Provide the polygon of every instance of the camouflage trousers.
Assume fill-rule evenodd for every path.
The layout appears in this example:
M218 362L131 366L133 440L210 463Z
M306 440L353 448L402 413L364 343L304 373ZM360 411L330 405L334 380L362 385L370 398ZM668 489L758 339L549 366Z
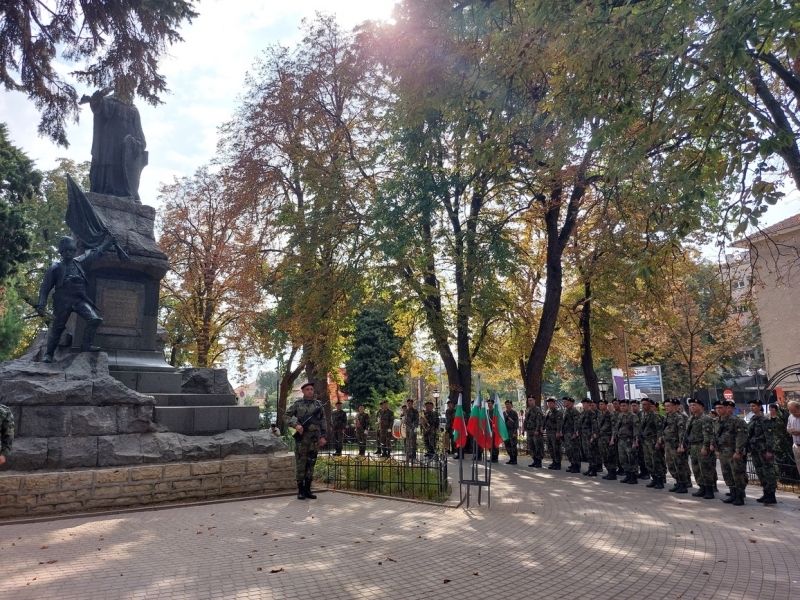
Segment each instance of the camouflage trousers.
M356 429L356 438L359 450L359 455L364 455L366 451L367 441L367 432L362 429Z
M699 486L704 486L709 487L714 485L716 481L716 460L713 454L709 452L707 456L702 455L701 451L703 447L702 443L690 445L690 452L692 469L695 478Z
M393 438L391 429L378 429L378 451L382 454L389 454L391 449L392 442L392 438Z
M691 484L691 477L687 452L678 453L677 449L679 445L677 442L673 443L666 441L665 447L666 464L670 474L678 483ZM698 485L704 485L699 483L698 478Z
M548 443L551 457L554 462L560 463L562 459L562 442L563 438L557 438L555 432L552 433L548 432L547 435Z
M751 448L750 455L760 483L765 492L774 492L777 488L777 477L774 458L768 458L765 456L767 448L763 446L756 446L755 448Z
M296 470L295 468L296 480L299 482L312 479L318 452L318 444L319 438L317 434L309 432L303 434L300 440L296 441L295 448Z
M571 434L564 436L563 440L564 446L564 453L571 464L581 464L581 442L580 437L572 438Z
M343 448L344 434L344 429L334 429L333 431L334 445L334 449L337 453L341 453Z
M405 452L407 458L416 458L417 448L417 436L416 429L407 430L407 436L405 439Z
M583 451L590 466L602 466L602 460L597 440L592 440L590 436L582 436L581 440L582 442Z
M436 454L437 439L438 429L432 428L423 434L423 438L427 454Z
M518 438L517 434L509 433L509 437L504 443L505 448L510 460L516 460L517 456Z
M737 459L733 458L734 450L731 448L721 448L718 452L720 462L725 483L730 488L734 488L742 491L746 488L748 481L746 470L746 461L744 457Z
M638 466L638 449L632 447L633 440L623 438L616 441L620 466L627 472L632 472L637 470Z
M543 457L543 435L540 433L535 436L533 431L528 431L526 434L528 451L532 459L541 460Z
M611 436L602 436L598 438L598 447L600 451L603 463L609 473L615 473L618 467L618 459L616 446L611 446L610 444Z
M657 477L666 477L666 472L665 453L663 447L655 448L657 440L656 438L645 438L641 445L643 452L646 467L649 472Z

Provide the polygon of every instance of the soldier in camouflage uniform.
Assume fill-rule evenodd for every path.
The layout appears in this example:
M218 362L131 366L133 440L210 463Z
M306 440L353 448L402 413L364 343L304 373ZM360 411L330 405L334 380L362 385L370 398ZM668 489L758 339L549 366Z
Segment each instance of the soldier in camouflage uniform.
M550 449L552 461L547 469L561 470L562 450L562 442L564 439L564 433L563 429L564 415L560 409L558 409L555 398L548 398L547 403L548 409L544 416L544 425Z
M638 456L639 478L645 480L650 478L650 475L648 471L644 456L643 444L640 443L638 447ZM636 416L639 419L640 427L643 415L640 409L640 400L636 399L631 399L630 404L630 412Z
M612 432L616 430L617 423L621 415L620 400L615 397L612 402L613 412L613 425ZM625 474L624 470L621 465L619 458L618 449L614 447L613 451L617 453L616 459L618 467L617 476Z
M436 445L439 428L439 415L434 409L433 402L426 400L423 415L426 425L423 434L423 438L426 450L426 457L431 458L436 454Z
M14 420L12 412L7 406L0 404L0 466L4 465L12 449L14 436Z
M685 434L681 445L678 449L679 453L689 451L694 476L698 483L699 490L691 495L708 499L714 499L716 472L716 460L713 450L715 440L714 435L714 425L710 417L704 413L705 407L702 401L696 398L690 398L688 402L691 415L687 420Z
M527 446L532 462L529 467L541 468L543 456L543 431L545 418L541 408L537 406L535 398L532 396L527 397L527 409L525 413L523 424L526 434ZM553 405L555 408L555 401Z
M618 464L617 457L617 449L610 445L616 422L614 414L608 407L608 401L604 398L599 401L598 426L598 448L608 473L601 478L607 480L616 480Z
M680 401L677 397L665 400L665 407L667 414L663 421L663 426L659 440L666 452L666 463L670 473L677 483L668 491L672 492L683 493L688 493L687 485L692 480L689 469L688 454L685 450L680 450L686 431L686 425L687 417L679 410Z
M345 431L347 424L347 415L342 409L342 402L338 400L335 404L336 409L332 411L331 416L332 431L334 440L334 456L341 456L343 446Z
M574 399L566 397L562 399L565 408L563 415L562 438L562 442L564 446L564 452L570 462L570 467L565 470L571 473L579 473L581 461L581 450L578 430L580 414L574 406Z
M367 438L367 433L370 427L370 421L369 416L365 411L365 404L359 404L358 408L358 412L355 418L355 423L356 437L360 456L365 456L366 452Z
M621 414L610 444L618 447L618 456L626 475L620 482L628 484L637 484L639 438L641 437L640 422L637 416L629 411L629 405L630 401L626 399L620 399Z
M380 408L376 416L376 420L378 439L378 452L381 457L389 457L392 439L392 429L395 417L393 411L388 408L388 401L385 400L380 403Z
M295 401L286 411L284 422L295 429L295 442L296 476L298 491L297 498L301 500L307 498L316 499L316 495L311 493L311 484L319 447L323 447L326 443L326 421L323 409L323 404L315 398L315 392L313 383L307 382L301 386L303 397Z
M456 450L454 444L454 423L456 411L453 400L448 400L446 404L447 407L445 411L445 437L444 435L445 446L444 451L449 454L450 453L456 454Z
M405 446L406 458L409 460L415 460L417 451L417 432L419 428L419 412L414 406L414 401L409 398L406 402L406 409L403 418L406 425L406 433Z
M599 436L599 428L597 411L595 402L589 398L583 401L584 409L580 422L580 436L583 450L588 462L588 470L582 474L586 476L597 476L598 470L602 473L602 462L597 441Z
M731 495L722 501L736 506L740 506L744 504L745 491L748 481L746 470L746 447L748 438L746 424L733 414L735 403L731 401L725 401L723 407L718 408L719 418L715 432L716 442L712 449L718 452L724 480L729 487Z
M774 421L763 416L761 402L755 401L750 403L750 409L753 415L747 427L748 433L748 445L751 458L764 493L756 501L768 505L776 504L775 492L777 487L777 477L775 467L773 450L775 443L773 428Z
M508 439L504 442L509 458L506 464L517 465L517 451L519 424L519 415L513 408L512 401L505 401L505 409L502 414L508 434Z
M666 478L666 468L663 445L659 442L663 428L663 418L657 410L657 402L649 397L644 397L641 402L643 410L641 421L641 429L642 435L641 440L644 452L646 467L652 478L651 483L646 486L655 489L663 489Z

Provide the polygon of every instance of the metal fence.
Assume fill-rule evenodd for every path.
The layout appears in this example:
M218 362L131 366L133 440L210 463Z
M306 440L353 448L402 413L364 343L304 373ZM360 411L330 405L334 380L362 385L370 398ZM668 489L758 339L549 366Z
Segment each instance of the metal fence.
M790 463L775 461L775 465L778 475L778 488L797 493L800 492L800 477L794 462ZM747 475L751 484L760 485L756 471L753 465L752 459L747 458Z
M441 454L419 460L400 460L345 454L341 456L323 455L319 456L315 472L315 479L337 490L351 490L380 495L435 501L443 501L449 496L447 455Z

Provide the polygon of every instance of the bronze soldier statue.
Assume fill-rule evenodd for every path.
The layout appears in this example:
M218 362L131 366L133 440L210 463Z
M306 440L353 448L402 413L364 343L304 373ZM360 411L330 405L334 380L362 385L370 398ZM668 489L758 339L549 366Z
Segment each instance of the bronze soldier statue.
M46 307L48 296L53 288L53 315L48 336L46 350L41 362L50 363L70 315L75 312L87 322L81 345L81 351L100 351L99 347L91 345L97 329L103 322L98 309L86 294L88 282L86 271L94 261L116 242L114 236L108 236L101 245L76 257L77 247L75 240L67 235L58 241L58 249L62 257L61 261L52 264L46 272L41 285L36 309L39 316L46 316Z

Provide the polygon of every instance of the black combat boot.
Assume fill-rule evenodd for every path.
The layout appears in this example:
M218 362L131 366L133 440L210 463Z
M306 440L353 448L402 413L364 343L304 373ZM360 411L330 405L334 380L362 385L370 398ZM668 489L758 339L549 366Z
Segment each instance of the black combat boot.
M619 480L621 484L622 483L627 483L630 481L631 477L631 473L628 471L624 471L625 475L625 476L623 479Z
M535 460L530 464L529 463L528 467L533 468L537 466L536 464L536 460Z
M654 489L664 489L664 486L665 480L663 477L659 477L658 476L656 486L655 484Z
M561 470L562 468L560 460L559 462L554 463L554 465L552 468L552 470Z
M658 482L658 478L654 476L653 476L650 482L644 487L651 488L655 488Z
M297 486L298 488L297 500L304 500L306 499L305 492L305 483L304 481L302 482L298 482Z
M680 483L678 489L674 492L677 494L684 494L688 493L688 489L684 483Z
M628 484L637 485L638 483L637 475L636 471L632 471L631 474L631 479L627 482Z
M607 475L603 476L602 479L609 480L617 480L616 470L610 470Z
M762 490L762 496L756 499L756 502L761 503L763 503L767 494L767 493Z
M707 486L705 496L704 494L703 499L714 499L714 491L713 487L709 486Z
M550 469L553 469L555 465L555 461L552 461L548 467L546 468Z
M588 476L590 475L593 470L593 466L592 465L588 465L587 467L587 471L586 472L582 472L583 475ZM579 471L580 473L580 469L579 467Z
M583 474L591 477L595 477L597 476L597 472L594 466L590 466L588 472Z
M581 464L579 463L572 463L571 462L569 471L573 473L581 473Z
M766 492L764 496L763 503L764 506L774 505L777 504L777 500L775 496L775 491Z
M536 459L534 460L534 464L533 466L537 468L541 468L543 467L542 463L542 459Z
M732 504L734 506L741 506L745 504L744 499L744 490L741 490L737 489L734 494L735 498L735 499Z
M644 468L638 476L639 479L645 480L650 479L650 474L648 470Z
M516 465L518 464L516 458L514 458L516 457L512 458L508 461L506 461L506 464L511 465Z
M621 475L625 475L628 473L621 467L620 466L617 470L616 474L619 476Z
M707 489L706 486L700 486L698 491L691 494L694 497L704 497L706 493Z
M310 499L317 499L316 495L312 493L311 489L312 479L305 479L305 496Z
M723 503L730 504L734 503L737 497L737 492L735 488L731 488L730 492L726 494L726 498L722 500Z

